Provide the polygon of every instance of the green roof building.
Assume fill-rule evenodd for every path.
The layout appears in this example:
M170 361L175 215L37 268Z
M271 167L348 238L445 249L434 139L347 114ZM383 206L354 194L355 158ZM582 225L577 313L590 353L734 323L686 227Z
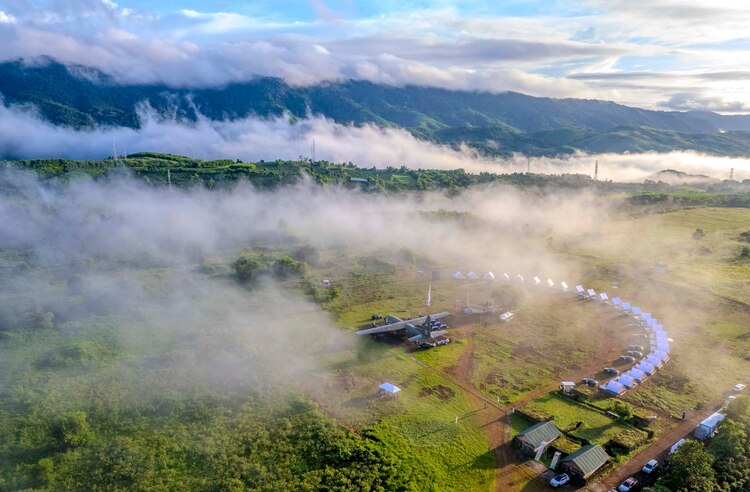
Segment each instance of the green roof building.
M569 475L574 476L585 481L606 464L610 457L600 445L588 445L581 448L577 451L569 455L562 460L560 465Z
M527 428L517 434L514 438L514 442L519 449L526 454L531 455L535 455L540 447L548 444L558 438L561 434L559 430L552 421L547 421L538 423Z

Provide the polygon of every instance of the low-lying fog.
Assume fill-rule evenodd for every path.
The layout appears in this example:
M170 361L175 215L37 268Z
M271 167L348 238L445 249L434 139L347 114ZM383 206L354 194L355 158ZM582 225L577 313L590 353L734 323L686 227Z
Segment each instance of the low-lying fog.
M313 138L316 146L316 158L336 162L351 162L364 167L406 166L412 168L454 169L462 168L470 172L485 171L499 173L525 172L530 162L532 172L553 174L566 173L593 174L595 160L600 162L599 178L619 181L640 180L663 169L673 169L725 179L731 168L735 168L735 180L750 179L750 159L718 157L686 152L669 153L577 155L566 158L528 158L521 156L509 159L491 159L478 156L467 147L458 150L416 139L404 130L365 125L357 127L340 125L323 118L308 118L292 124L285 118L267 119L249 118L231 121L213 121L202 119L192 124L157 117L148 107L140 110L142 126L139 130L119 127L90 130L76 130L54 126L38 117L32 109L0 105L0 156L11 158L45 158L100 159L112 155L114 142L119 153L145 151L165 152L205 159L241 159L246 161L288 159L310 156Z
M52 313L54 326L75 335L78 331L97 332L96 326L110 326L114 316L116 344L128 353L152 354L153 370L162 373L166 381L177 381L177 375L234 383L272 374L291 380L323 370L318 361L321 350L354 346L359 339L340 329L332 318L298 290L279 286L269 279L248 291L232 277L231 263L241 252L311 245L330 257L340 250L392 254L405 247L430 258L437 266L481 269L506 267L516 271L540 272L560 278L576 270L547 252L547 237L583 233L602 221L609 208L590 195L532 195L504 186L485 187L451 198L438 193L414 195L380 196L331 186L321 187L309 181L273 191L260 191L247 184L220 191L152 187L127 175L100 181L80 177L68 183L41 184L33 173L0 167L0 331L16 332L38 326ZM224 264L225 275L205 272L205 262ZM471 214L452 218L439 214L440 209ZM4 375L14 372L6 359Z

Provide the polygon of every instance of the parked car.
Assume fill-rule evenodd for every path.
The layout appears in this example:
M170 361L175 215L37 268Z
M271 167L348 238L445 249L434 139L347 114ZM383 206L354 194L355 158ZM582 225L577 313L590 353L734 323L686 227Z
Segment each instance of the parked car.
M623 355L618 359L626 363L630 363L634 362L635 358L629 355Z
M372 320L378 320L382 319L382 316L379 314L373 314L371 317Z
M604 371L605 373L616 376L620 374L620 371L615 368L609 367L608 367L604 369Z
M643 353L639 351L632 350L625 353L628 355L634 358L641 358L643 357Z
M653 473L658 466L658 462L656 459L652 459L649 461L643 466L642 471L647 474L649 474Z
M557 475L550 480L550 485L555 488L559 487L569 482L570 478L568 474L564 473L562 474Z
M627 478L624 482L619 485L618 490L620 492L629 492L633 490L638 483L638 481L633 477Z
M598 385L598 381L592 378L583 378L581 381L581 383L587 385L591 387L595 387Z
M635 351L642 352L644 351L644 347L640 345L634 344L632 344L628 346L628 349L631 350Z

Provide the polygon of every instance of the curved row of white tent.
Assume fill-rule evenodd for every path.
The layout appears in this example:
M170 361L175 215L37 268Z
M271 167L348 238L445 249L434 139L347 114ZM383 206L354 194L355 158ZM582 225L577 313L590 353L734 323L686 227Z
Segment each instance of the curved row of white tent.
M669 360L670 348L670 340L662 325L649 312L643 312L639 306L631 306L630 302L622 301L618 296L610 300L606 292L597 293L594 289L587 289L580 285L576 285L575 292L580 298L598 301L635 318L643 329L649 334L649 350L639 362L629 370L601 386L601 389L616 395L620 395L629 389L642 382L652 375ZM545 283L536 275L532 280L535 286L546 286L552 289L558 289L564 292L568 292L568 284L562 280L558 285L551 279L547 279ZM524 278L520 273L512 277L504 272L499 279L509 282L526 283Z

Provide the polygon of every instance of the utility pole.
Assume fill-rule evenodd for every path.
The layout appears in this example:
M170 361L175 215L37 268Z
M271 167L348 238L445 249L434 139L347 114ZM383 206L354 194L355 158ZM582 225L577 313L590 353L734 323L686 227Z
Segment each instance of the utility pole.
M527 173L530 173L530 165L531 161L530 156L527 160Z
M595 181L598 180L598 168L599 170L598 160L595 161L595 166L594 179Z
M171 180L171 171L168 167L167 171L168 185L171 190L172 185Z
M730 170L729 181L733 181L735 179L733 178L734 172L734 168L731 168Z
M313 137L312 143L312 147L311 152L312 156L312 160L314 163L317 159L316 158L316 153L315 140Z

